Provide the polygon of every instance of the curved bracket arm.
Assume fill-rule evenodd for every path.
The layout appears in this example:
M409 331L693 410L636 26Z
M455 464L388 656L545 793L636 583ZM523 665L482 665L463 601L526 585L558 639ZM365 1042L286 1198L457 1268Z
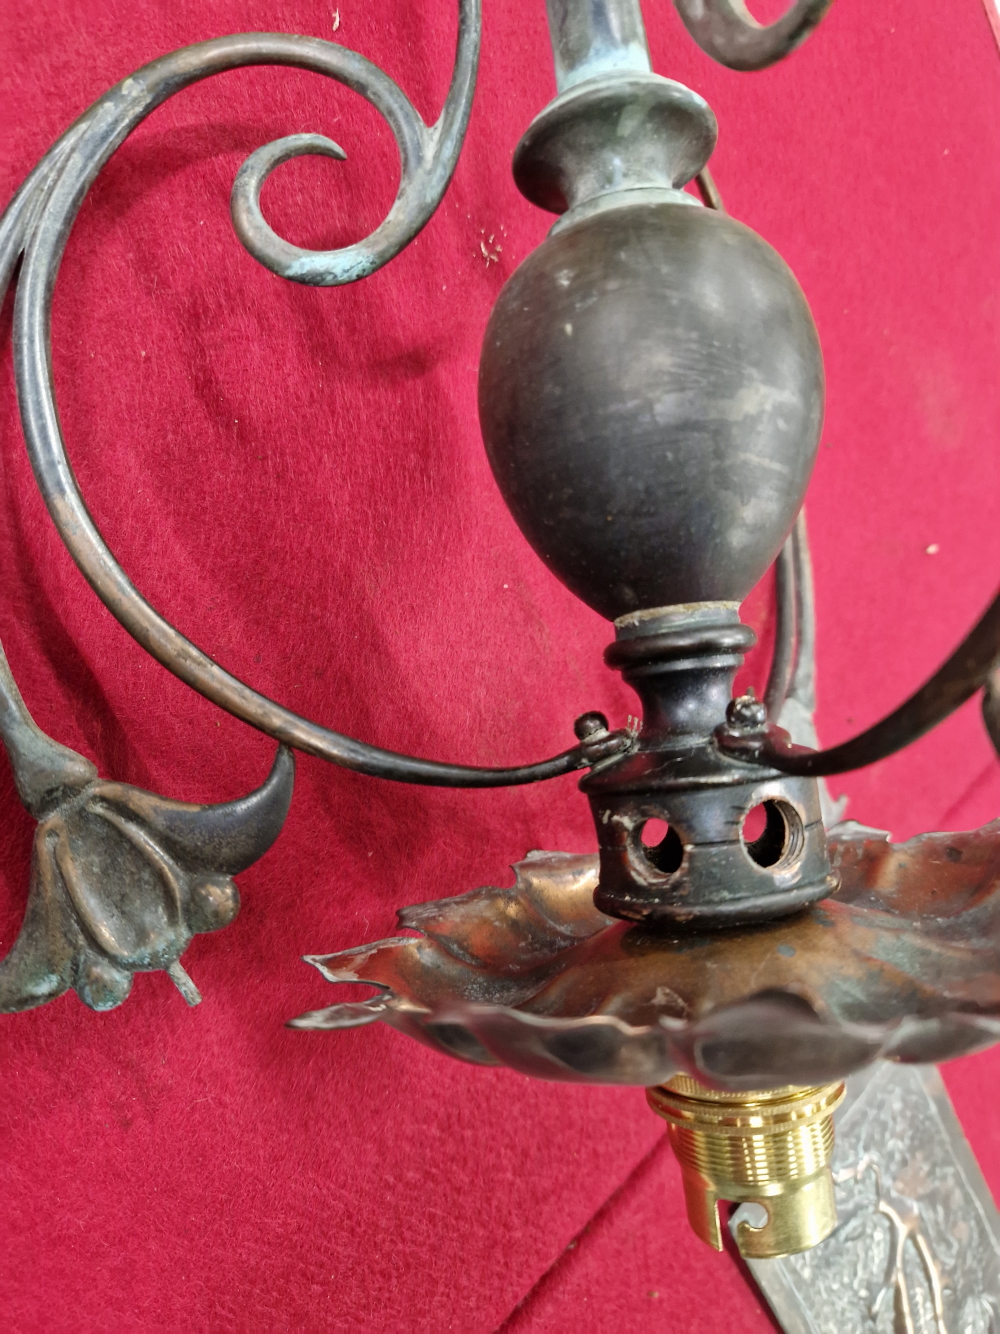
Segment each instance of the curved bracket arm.
M904 748L945 719L991 679L991 673L1000 655L1000 597L999 593L968 636L935 674L896 710L856 737L826 750L810 751L791 746L782 730L773 728L761 733L736 735L723 728L715 736L722 750L791 775L826 776L867 766ZM989 727L990 706L988 702L986 719Z
M991 670L987 679L982 706L984 722L989 736L999 757L1000 755L1000 659Z
M763 69L782 60L804 41L823 18L833 0L797 0L782 17L769 25L761 25L750 13L743 0L674 0L675 6L688 31L703 51L718 62L734 70L751 71Z
M328 67L322 70L360 93L380 111L392 130L400 152L401 176L397 196L386 218L372 234L354 245L320 253L296 247L278 236L264 220L258 199L265 180L276 167L298 155L317 154L343 160L347 156L341 147L322 135L309 134L292 135L264 146L249 156L236 176L231 195L231 215L235 231L248 251L265 267L287 279L311 285L332 286L348 284L375 272L402 250L431 218L454 172L468 124L476 78L481 36L480 0L460 0L456 58L450 87L439 120L429 128L397 85L362 57L336 46L353 68L336 74Z
M277 34L244 34L215 39L171 53L142 68L99 99L53 147L18 192L0 223L0 299L23 252L15 311L15 365L24 433L35 477L63 542L99 598L138 643L175 675L224 710L284 743L351 769L394 780L452 787L513 786L555 777L603 761L632 748L629 733L590 733L580 744L540 763L509 768L481 768L413 758L362 743L308 720L250 688L198 649L146 602L119 565L91 517L67 457L53 390L50 355L51 297L69 233L90 186L108 159L135 127L170 96L204 78L229 69L257 65L291 65L328 76L361 94L385 117L399 144L402 167L399 195L385 220L366 241L333 252L305 252L279 239L259 214L259 191L269 172L286 159L307 151L343 157L341 148L319 135L292 136L260 149L244 163L233 190L233 213L238 233L253 255L274 271L304 283L332 285L354 281L376 271L406 245L431 216L452 174L468 120L478 55L480 27L479 0L459 0L458 50L452 84L440 119L429 129L395 83L362 56L318 38Z
M795 564L794 537L790 535L783 546L775 562L775 591L776 613L775 644L764 696L764 701L768 718L777 722L789 693L796 664L795 659L798 626L797 601L798 584Z

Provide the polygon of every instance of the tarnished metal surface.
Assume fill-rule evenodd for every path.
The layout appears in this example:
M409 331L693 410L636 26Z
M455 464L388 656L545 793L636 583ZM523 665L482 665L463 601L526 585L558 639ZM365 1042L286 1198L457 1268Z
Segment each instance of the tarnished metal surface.
M598 77L609 70L648 69L648 56L639 0L547 0L559 91L587 78ZM769 25L761 25L750 13L743 0L673 0L691 36L708 56L736 70L759 70L782 60L801 44L823 18L833 0L793 0L785 14Z
M821 352L811 312L793 273L765 241L729 216L700 206L645 201L643 189L622 190L617 207L585 217L550 237L519 266L494 305L484 338L479 375L479 414L487 455L504 499L535 552L569 589L608 619L692 604L741 602L779 552L802 502L818 446L824 394ZM576 198L574 176L559 172L569 202ZM634 627L634 637L654 631L649 623Z
M388 122L399 148L401 165L400 183L390 212L374 233L359 243L335 251L315 252L296 247L276 235L262 216L259 200L264 181L277 166L293 157L314 152L341 159L347 155L338 145L320 135L294 135L268 144L249 156L238 173L232 189L231 208L234 227L243 244L260 262L280 276L312 285L342 285L370 275L400 252L431 218L455 169L467 127L473 97L481 37L480 0L459 0L458 42L451 84L438 122L428 127L405 95L391 79L364 58L339 46L317 40L292 63L330 75L370 101ZM265 33L256 39L266 44L273 36ZM294 42L308 42L306 38L289 38Z
M733 602L659 608L657 613L622 617L616 624L617 638L604 655L642 699L644 724L633 754L586 777L579 786L589 797L599 845L601 872L595 903L601 911L624 919L669 925L728 925L784 915L827 896L836 885L827 856L818 784L741 764L715 750L711 739L719 717L726 716L730 727L752 735L767 725L766 710L756 698L731 698L733 677L755 635L739 621ZM647 846L649 820L666 821L670 828L663 843ZM765 816L766 826L757 838L747 836L747 821Z
M513 166L515 182L526 197L544 209L565 215L553 228L553 234L593 213L628 203L654 202L696 205L698 201L680 188L703 170L718 137L715 117L705 100L687 87L652 72L639 0L546 0L559 96L535 117L515 151Z
M801 44L822 19L833 0L796 0L782 17L769 25L762 25L752 16L743 0L674 0L675 5L688 30L705 53L730 68L747 71L762 69L783 59Z
M280 163L304 152L343 156L342 148L319 135L301 135L277 141L252 155L238 174L233 193L233 218L242 240L263 264L296 281L332 285L351 282L375 271L400 251L432 215L454 169L470 110L479 45L479 0L460 0L457 56L451 87L439 122L427 128L398 86L357 53L316 38L264 33L219 38L166 55L133 74L95 103L48 153L17 194L0 223L0 296L24 254L15 310L18 393L27 445L38 483L64 543L101 600L143 648L186 683L229 712L286 744L349 768L400 781L449 786L488 787L527 783L564 774L626 751L631 743L624 732L576 746L540 763L504 768L482 768L415 759L361 743L303 718L235 679L164 620L142 597L120 567L91 518L66 454L55 401L48 355L52 290L70 229L90 185L114 150L153 109L179 90L223 70L252 65L288 65L320 72L361 94L383 114L399 143L402 171L398 197L384 222L366 240L341 250L313 254L288 245L263 222L257 201L264 179Z
M511 889L487 889L402 910L399 923L423 935L385 940L339 954L309 958L331 982L369 982L383 990L374 1000L332 1006L292 1021L297 1027L338 1028L381 1020L440 1050L480 1063L502 1063L536 1076L565 1081L653 1085L685 1070L710 1085L735 1089L833 1081L883 1055L906 1061L939 1060L986 1046L1000 1037L1000 821L972 833L925 835L900 845L850 822L831 833L830 856L843 881L839 895L800 915L755 928L695 934L654 932L603 917L593 906L597 859L535 852L516 867L517 882Z
M816 705L815 688L815 601L810 552L804 511L800 510L791 534L783 547L775 566L776 624L774 653L764 697L768 716L784 728L795 743L802 746L819 747L813 719ZM837 821L827 820L829 826Z
M823 401L822 362L812 317L792 274L761 239L725 215L710 177L700 182L709 210L680 188L703 172L717 135L714 116L697 94L649 72L640 13L633 0L601 0L584 6L553 0L549 13L560 93L533 121L513 157L515 181L529 200L562 216L546 241L520 265L494 306L484 340L479 379L480 421L490 463L508 506L535 551L571 591L615 623L616 641L604 654L643 700L643 730L632 755L584 780L602 851L597 907L620 918L651 923L731 924L791 913L831 892L818 788L721 753L713 740L730 704L732 677L755 636L739 623L738 605L780 549L799 509L817 448ZM743 837L746 818L765 807L770 848ZM668 823L670 843L647 848L642 830L657 819ZM786 648L784 696L792 670L795 627ZM754 731L763 745L767 718Z
M239 894L232 877L262 856L281 832L293 793L294 763L291 753L280 747L270 777L246 798L216 806L201 806L174 801L124 784L101 780L91 762L45 735L30 716L0 648L0 735L11 761L19 795L38 823L34 841L29 895L22 927L12 948L0 964L0 1013L38 1007L73 987L88 1007L102 1011L120 1004L129 993L135 971L166 970L190 1005L201 1000L197 989L178 961L195 934L225 927L239 912Z
M401 186L392 210L372 236L342 251L311 253L289 246L264 223L257 199L269 171L300 152L342 156L342 148L317 134L282 139L250 156L233 186L233 220L246 246L274 271L303 282L335 285L365 277L397 253L431 216L454 168L469 112L479 46L479 0L459 0L458 47L451 87L438 123L427 127L397 85L359 55L315 38L260 34L221 38L165 56L120 83L70 127L21 189L0 225L0 289L23 257L15 313L18 390L32 465L61 537L104 604L151 654L206 697L281 741L354 769L404 781L471 787L525 783L595 765L587 785L602 842L601 905L626 918L670 921L673 935L614 923L587 902L567 955L565 913L580 895L561 893L530 968L509 972L511 941L501 936L497 969L427 939L364 952L381 966L391 955L416 990L348 1012L356 1021L385 1017L429 1041L552 1076L655 1084L680 1067L722 1083L830 1079L884 1051L907 1058L946 1054L988 1041L999 1028L992 976L993 825L976 835L928 836L898 849L864 831L841 829L828 850L844 884L839 897L786 922L701 935L679 929L686 921L736 921L799 908L832 885L814 785L784 774L816 775L880 758L934 724L983 683L1000 647L1000 598L941 672L893 716L845 746L814 754L786 745L783 733L723 723L729 689L712 656L736 660L749 632L736 627L699 648L667 615L675 605L728 607L756 578L777 549L802 497L818 429L823 375L810 314L783 263L745 228L700 208L679 188L699 172L706 196L720 203L703 168L715 139L714 116L698 96L643 69L642 17L634 0L549 1L563 93L534 123L519 150L518 169L540 203L568 210L563 229L521 267L495 311L483 372L484 423L492 462L516 516L544 558L586 601L619 620L610 658L644 696L643 738L586 723L579 744L540 764L489 770L402 757L329 731L258 694L213 663L147 604L120 568L91 520L65 453L50 375L50 300L68 233L93 179L134 127L175 92L222 70L257 64L291 65L325 74L364 96L384 115L400 146ZM167 883L163 850L150 852L131 822L151 821L149 799L98 783L79 757L48 756L61 780L32 779L46 795L34 904L63 896L93 941L125 967L173 966L182 944L180 890L142 948L101 927L100 891L86 888L65 848L103 846L112 828ZM705 48L734 64L776 58L803 36L825 5L809 0L764 30L734 0L677 3ZM754 862L741 825L755 801L784 811L786 846L774 863ZM679 863L667 870L637 846L642 823L664 815L688 834ZM628 403L640 405L629 436L620 410L623 367L609 353L602 301L628 350ZM772 705L811 711L806 689L780 658ZM677 333L689 353L682 376L664 398L663 349ZM742 429L765 441L789 439L763 481ZM752 510L734 512L727 490L747 456ZM727 306L716 323L701 288L725 289ZM946 913L932 897L952 872L958 877ZM562 876L566 865L534 861L530 876ZM500 890L481 899L487 937ZM726 464L718 480L703 470L709 452ZM981 871L989 883L981 902L968 900ZM707 498L721 496L726 513L712 517ZM761 1016L773 1019L773 1034L759 1041ZM571 434L582 421L590 454ZM636 112L623 138L619 111ZM425 963L441 985L428 992ZM445 922L457 901L436 908Z
M480 19L477 0L460 0L458 46L451 87L439 121L428 127L396 84L356 53L315 38L262 33L220 38L173 53L137 71L92 106L47 154L11 204L0 226L0 289L5 287L23 253L16 310L16 363L25 433L37 479L65 544L102 601L146 650L205 697L283 742L354 769L403 781L470 787L527 784L591 764L583 748L576 746L542 763L502 768L481 768L416 759L365 745L312 722L252 690L202 653L146 603L116 562L87 511L63 445L49 369L49 304L58 267L75 215L102 165L139 122L172 94L213 73L253 64L288 64L325 74L366 97L384 115L399 143L402 169L399 194L388 216L370 237L344 250L312 253L291 246L275 235L260 216L258 193L269 172L293 155L316 152L338 157L344 150L321 135L297 135L264 147L246 161L234 187L232 216L243 241L262 262L290 279L334 285L364 277L389 260L427 222L453 171L469 112L478 53ZM670 81L616 66L600 78L587 77L553 104L529 133L522 163L558 175L572 157L588 208L622 186L692 202L677 186L702 169L714 135L714 120L700 98ZM1000 649L1000 599L940 672L893 715L852 741L813 756L788 747L778 732L750 741L720 731L718 743L751 764L762 762L783 773L809 775L838 772L883 758L933 726L982 685ZM641 15L630 0L572 9L561 0L552 0L553 29L568 69L603 43L622 50L642 47ZM711 42L776 42L786 50L818 16L819 5L798 5L770 29L757 28L734 0L695 5L683 0L684 19ZM624 99L642 113L627 141L628 179L603 181L601 145ZM533 185L552 193L541 177ZM609 747L627 748L623 737Z
M639 0L591 0L585 5L577 0L546 0L558 92L579 83L614 71L648 72L650 68L649 53Z
M1000 651L1000 594L992 602L969 634L937 672L898 708L858 736L829 749L813 751L790 745L787 735L777 727L751 741L720 730L716 741L726 752L789 774L808 776L831 775L863 767L899 751L943 721L989 681Z
M680 188L703 168L715 146L718 131L714 115L704 99L681 84L651 73L617 72L570 86L536 116L515 150L513 165L515 182L525 197L540 207L565 216L552 228L553 235L593 214L622 204L669 203L699 208L697 199ZM618 131L622 123L630 128L625 136Z
M1000 1218L936 1069L882 1063L849 1079L847 1097L837 1115L833 1169L840 1225L827 1240L805 1254L772 1260L748 1260L749 1269L787 1334L995 1334L1000 1327ZM742 1218L738 1209L730 1223L738 1229Z
M985 726L995 748L1000 756L1000 664L993 666L987 680L983 703L983 714Z
M813 579L805 512L800 511L792 532L776 562L776 626L774 654L765 693L767 713L796 745L818 750L819 743L814 720L816 704L815 666L816 617ZM842 819L847 802L846 797L832 798L825 782L819 778L817 788L824 824L829 830Z
M774 649L764 696L767 715L777 721L789 692L793 673L798 624L796 601L797 589L794 556L794 537L789 535L775 562L775 602L776 616Z

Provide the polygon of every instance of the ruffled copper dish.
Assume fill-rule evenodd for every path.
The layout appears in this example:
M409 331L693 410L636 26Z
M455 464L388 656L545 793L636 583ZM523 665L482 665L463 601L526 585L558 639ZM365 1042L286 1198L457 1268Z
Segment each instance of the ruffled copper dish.
M339 953L306 958L332 983L370 983L382 993L366 1001L335 1004L289 1021L294 1028L347 1029L380 1020L441 1052L476 1064L509 1066L528 1075L560 1081L651 1086L685 1071L706 1084L733 1090L836 1080L879 1057L914 1062L937 1061L986 1046L1000 1038L1000 820L970 833L930 833L896 845L884 833L847 821L830 831L828 853L841 882L837 894L803 913L758 926L700 933L655 931L602 915L592 901L598 878L598 857L534 851L514 867L517 882L509 889L486 888L400 910L400 925L420 935L395 937Z

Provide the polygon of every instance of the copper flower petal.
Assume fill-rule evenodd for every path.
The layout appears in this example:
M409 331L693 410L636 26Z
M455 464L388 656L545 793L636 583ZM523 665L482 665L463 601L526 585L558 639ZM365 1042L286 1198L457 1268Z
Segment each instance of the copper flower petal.
M594 909L593 894L599 880L597 856L533 851L513 867L516 883L511 889L486 888L474 890L459 897L410 906L397 914L402 927L418 930L458 958L470 964L506 972L527 971L552 959L556 954L615 921Z

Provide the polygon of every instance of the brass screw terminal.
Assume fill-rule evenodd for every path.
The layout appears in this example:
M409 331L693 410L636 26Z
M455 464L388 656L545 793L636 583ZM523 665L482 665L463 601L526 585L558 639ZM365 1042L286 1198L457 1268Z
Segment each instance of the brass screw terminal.
M767 1215L759 1227L742 1220L737 1229L737 1244L744 1257L773 1258L808 1250L833 1232L837 1220L830 1164L834 1140L833 1113L845 1094L843 1083L736 1093L713 1091L687 1075L679 1075L665 1085L646 1089L650 1107L667 1122L671 1145L681 1165L689 1223L697 1235L720 1252L723 1247L717 1204L722 1200L760 1205Z

